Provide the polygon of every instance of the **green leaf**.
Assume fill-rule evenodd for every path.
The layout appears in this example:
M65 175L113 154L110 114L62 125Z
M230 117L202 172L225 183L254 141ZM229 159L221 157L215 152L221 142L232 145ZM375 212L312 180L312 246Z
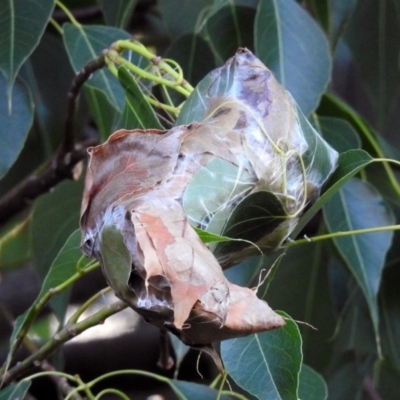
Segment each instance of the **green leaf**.
M77 230L72 233L54 260L46 277L43 282L42 288L35 303L37 303L50 289L59 285L71 278L77 271L77 266L78 262L82 257L82 252L80 247L81 235L80 230ZM70 288L50 299L50 303L58 320L62 322L64 319L70 296ZM84 268L88 264L93 261L87 258L80 268Z
M328 396L327 387L325 382L321 375L319 374L311 368L304 364L302 364L299 379L299 389L298 393L299 399L310 400L326 400Z
M72 66L75 72L80 71L86 63L101 55L102 50L106 49L114 42L118 40L132 38L126 31L111 27L93 25L87 26L75 26L69 23L63 24L64 32L64 43ZM106 94L108 100L116 110L122 111L124 106L124 93L118 81L106 67L95 73L91 79L87 81L86 85L102 91ZM132 62L139 60L139 57L134 55Z
M229 2L229 5L221 8L209 18L207 20L206 24L207 36L220 64L235 54L238 48L242 47L246 47L253 51L253 33L251 27L253 26L256 12L253 8L240 6L236 6L233 2Z
M255 23L255 48L258 56L275 74L278 80L293 96L306 116L317 107L321 96L327 86L330 77L331 65L328 43L321 29L299 4L293 0L260 0Z
M214 399L228 400L232 399L230 396L223 394L220 397L217 390L208 387L202 384L192 382L188 382L180 380L169 380L168 383L177 396L179 400L216 400Z
M334 1L330 1L331 8L330 15L331 19L330 36L331 46L334 50L345 29L351 16L354 11L357 1L355 0L336 0Z
M234 203L236 198L246 193L254 185L252 176L244 169L239 170L239 168L226 160L215 158L204 167L200 168L195 174L189 183L185 190L182 201L185 212L193 226L204 228L208 226L210 219L219 209L225 209L229 204ZM222 230L222 226L218 229L211 232L219 235Z
M320 117L318 120L322 134L325 140L336 150L341 153L354 149L359 149L361 146L361 142L359 136L357 132L350 123L345 120L339 118L327 117Z
M295 238L317 212L345 183L368 165L372 163L373 159L369 154L362 150L350 150L339 155L338 167L330 179L327 185L328 189L323 194L302 217L290 237Z
M214 61L212 52L208 43L200 36L196 34L186 34L176 39L167 50L165 56L167 58L175 60L181 67L183 71L185 79L194 86L216 66Z
M302 362L301 337L297 325L286 314L280 313L287 317L285 326L276 330L256 334L246 337L221 342L221 353L224 364L228 372L238 385L261 400L281 399L283 400L298 399L297 393L299 381L299 374Z
M106 277L108 283L112 288L117 296L124 299L125 301L130 299L135 296L134 292L129 288L128 283L132 267L132 262L130 253L125 242L123 234L114 225L105 223L100 233L100 240L99 244L102 257L102 264L103 272Z
M400 389L400 375L399 371L394 368L389 361L384 359L385 360L378 360L374 369L376 372L374 378L375 378L374 382L377 388L378 393L380 394L382 399L389 400L397 400Z
M300 324L299 326L302 336L304 362L319 371L324 370L327 366L332 353L332 338L334 334L337 321L337 311L332 301L329 271L328 266L332 251L330 243L321 241L292 247L288 249L280 260L273 277L268 279L268 291L261 286L257 294L263 299L274 309L283 309L296 320L310 324L318 330L315 330L306 325ZM259 268L269 270L276 260L276 254L272 255L264 259Z
M339 326L335 334L335 339L333 351L337 354L344 354L350 351L364 356L368 354L374 357L378 355L373 323L371 319L367 302L362 290L354 278L348 274L342 274L342 282L340 283L338 277L336 270L336 285L340 284L348 289L346 301L344 304ZM337 264L332 267L338 266L339 261L335 260ZM340 265L342 269L346 267L344 265ZM343 292L341 300L343 302Z
M110 102L105 92L95 88L87 86L85 86L84 89L87 101L96 123L102 141L105 141L115 129L117 123L121 117L121 112L114 107Z
M36 137L40 137L45 159L49 159L54 151L57 149L64 135L68 95L74 75L74 73L70 65L61 37L55 35L51 32L46 32L43 36L39 44L27 62L26 62L21 70L21 76L27 83L31 89L33 99L35 106L35 123L33 128L37 130ZM83 112L82 104L79 104L80 110L75 121L76 137L78 137L87 121L87 111Z
M83 182L64 181L60 184L51 192L40 197L35 203L32 220L32 246L35 263L37 270L42 281L45 278L54 259L65 242L72 232L78 227L80 207L83 189Z
M108 25L114 26L122 29L126 28L133 11L137 3L137 0L114 0L111 2L107 0L98 0L98 2L102 8L105 20Z
M270 234L288 218L281 201L276 195L270 192L260 191L251 194L243 199L235 208L224 224L222 231L223 236L244 240L256 243L265 236ZM235 242L227 242L217 245L214 254L218 257L234 251L238 251L250 245L246 242L239 243ZM222 220L218 214L214 217L219 225ZM215 226L214 219L212 219L210 225ZM278 237L278 243L283 238Z
M17 79L12 89L11 106L9 109L6 93L7 91L7 83L3 75L0 72L0 91L2 94L0 97L0 124L1 128L0 139L0 178L4 176L16 160L24 145L33 121L33 104L29 90L23 81Z
M355 61L371 100L374 107L376 124L379 129L383 128L386 117L392 106L400 86L400 76L398 67L400 35L399 14L399 7L394 1L384 0L367 0L358 2L346 30L345 40L349 44Z
M207 8L213 4L213 0L204 0L200 1L186 0L169 0L167 1L162 1L158 3L158 8L161 10L163 23L164 23L167 30L168 35L174 38L195 31L200 24L201 20L204 15L203 13Z
M168 334L175 356L175 370L174 375L175 379L178 376L181 364L184 359L188 353L190 349L190 347L186 345L172 333L168 332Z
M326 203L323 210L325 221L330 232L337 232L378 227L395 224L394 217L385 204L380 194L370 185L359 180L354 179L349 182ZM378 340L378 328L379 320L377 296L380 285L382 270L384 265L386 254L391 245L393 231L356 235L346 238L334 238L333 240L339 252L362 290L367 301Z
M357 131L362 142L362 147L373 156L384 157L384 154L379 142L384 140L382 137L378 138L375 132L370 128L368 124L361 116L342 100L336 96L326 92L322 98L321 103L318 109L318 113L321 115L341 118L349 122Z
M336 168L338 155L324 140L315 130L309 121L297 106L297 113L301 128L308 146L307 151L302 156L302 161L304 164L308 185L309 197L319 194L320 189L327 179ZM314 189L317 193L312 193L311 183L316 187Z
M13 266L26 264L30 260L31 256L30 229L30 218L26 215L22 215L16 220L14 220L0 227L0 273Z
M25 397L32 382L28 380L24 380L17 383L11 385L4 389L0 391L0 400L23 400Z
M355 354L347 354L340 357L338 356L335 364L327 378L329 398L329 400L358 399L364 398L363 382L369 370L371 364L371 360L366 360L366 361L358 359Z
M138 128L143 129L147 129L151 128L164 130L153 110L147 99L146 99L137 82L125 67L118 67L118 78L125 91L126 101L125 107L123 113L119 122L118 121L117 129L134 129Z
M311 4L316 18L325 32L329 32L330 28L330 13L331 1L329 0L311 0L310 2Z
M0 19L2 27L0 31L0 41L2 49L0 53L0 69L5 73L7 90L1 93L8 93L9 102L11 99L11 90L18 72L22 65L28 58L38 44L50 17L54 7L54 0L0 0Z

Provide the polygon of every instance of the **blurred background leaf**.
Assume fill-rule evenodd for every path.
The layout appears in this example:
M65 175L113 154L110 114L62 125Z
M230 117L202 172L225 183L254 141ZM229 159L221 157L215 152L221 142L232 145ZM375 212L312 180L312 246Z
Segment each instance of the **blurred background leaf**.
M255 23L255 48L257 56L274 72L277 79L292 95L305 115L310 114L318 105L321 95L326 89L331 74L331 62L327 40L322 30L300 5L293 0L278 0L273 2L269 0L261 0L258 7Z
M22 65L27 59L38 44L44 31L54 7L55 0L44 0L39 2L35 0L16 0L11 2L6 0L0 0L0 19L2 22L2 28L0 32L0 43L2 43L2 51L0 54L0 68L5 75L8 98L11 102L11 90L18 72Z
M11 103L9 103L6 95L7 89L7 83L3 75L0 72L0 90L3 94L0 98L0 122L2 129L2 133L0 137L0 147L2 150L0 160L0 178L4 176L15 161L20 153L23 147L33 121L33 103L29 89L23 81L17 80L13 86L11 93Z

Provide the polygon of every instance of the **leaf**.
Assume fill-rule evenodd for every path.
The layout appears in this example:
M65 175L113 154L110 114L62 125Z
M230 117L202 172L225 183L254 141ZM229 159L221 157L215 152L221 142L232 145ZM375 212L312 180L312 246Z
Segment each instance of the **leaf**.
M305 115L310 114L317 106L321 96L327 86L331 71L331 64L328 43L322 31L316 23L295 0L261 0L257 12L255 24L255 44L256 54L274 73L278 81L291 93Z
M197 227L206 226L212 217L218 210L231 202L234 203L236 197L245 194L254 184L254 178L246 171L223 159L215 158L197 171L189 183L184 193L182 201L184 209L192 225ZM221 234L222 229L221 228L211 233Z
M376 124L379 129L383 128L386 116L394 103L396 95L400 86L400 80L398 69L399 48L397 44L400 40L400 34L398 8L395 2L386 0L378 1L371 0L358 2L347 27L345 38L350 47L357 66L374 107Z
M117 128L133 129L137 128L146 129L153 128L162 130L163 128L155 114L153 109L141 90L138 84L125 67L118 67L118 78L125 91L126 101L125 107Z
M57 186L53 191L40 197L35 203L33 213L31 238L32 236L32 248L36 267L41 281L45 278L54 259L68 238L78 225L80 204L82 193L82 182L65 181Z
M333 3L329 0L311 0L310 2L314 12L315 17L319 22L319 23L325 32L329 32L330 28L330 13L331 3Z
M259 296L267 301L275 309L284 309L293 319L304 322L313 326L315 330L306 325L298 324L302 335L302 345L304 357L303 361L316 370L321 371L327 368L332 352L332 338L335 332L337 321L337 309L331 295L332 289L330 270L332 247L328 242L315 242L291 247L287 250L279 261L279 265L273 276L268 278L268 290L264 289L264 285L258 289ZM276 253L260 261L258 270L263 269L269 270L276 261ZM257 274L257 270L253 264L254 273Z
M169 385L180 400L213 400L217 399L226 400L232 399L233 398L225 394L219 395L217 390L208 387L202 384L192 382L188 382L176 379L167 381Z
M174 378L177 378L180 368L182 362L188 353L190 349L190 347L186 345L182 342L174 335L170 333L168 334L175 356L175 365Z
M216 66L213 53L208 42L199 35L195 33L188 33L177 38L170 46L167 50L164 57L176 61L182 69L184 79L194 86ZM173 104L178 105L186 100L186 98L173 90L168 90L169 96L171 97Z
M394 368L388 360L384 359L376 362L375 370L376 372L374 382L381 397L386 400L396 400L400 389L399 380L400 376L399 371Z
M220 64L229 58L241 47L245 47L253 51L253 33L251 28L254 24L255 14L255 9L248 7L235 5L234 2L229 2L229 5L222 7L208 18L205 25L210 44L216 55Z
M1 390L0 393L0 400L23 400L25 397L32 382L29 380L24 380L17 383L11 385L6 388Z
M86 97L88 103L92 114L96 122L97 127L99 131L100 137L102 141L106 140L114 130L115 126L122 115L120 111L113 107L109 100L107 96L104 92L93 87L85 86L84 90Z
M12 89L11 96L11 107L8 107L7 92L7 83L3 75L0 72L0 90L2 94L0 97L0 123L1 127L0 142L1 155L0 160L0 179L4 176L16 160L22 149L30 129L33 122L33 104L30 92L28 88L22 80L17 79Z
M54 7L54 0L16 0L12 1L6 0L0 0L0 19L2 22L2 28L0 32L0 43L2 43L2 51L0 54L0 68L3 72L5 76L7 89L9 104L11 103L11 91L16 77L21 66L28 58L38 44L50 17ZM5 109L10 111L10 106Z
M321 115L341 118L348 121L357 131L362 142L362 148L375 157L379 157L383 158L384 154L381 147L380 142L385 142L382 137L378 137L365 120L361 116L342 100L336 96L329 93L325 93L322 98L318 111Z
M324 205L324 217L328 228L331 233L345 231L378 227L395 224L395 222L390 211L384 203L379 193L370 185L359 180L354 179L349 182ZM391 245L393 231L376 233L369 233L362 235L355 235L348 238L333 238L335 245L363 292L368 303L378 342L378 328L379 320L377 296L380 285L382 270L387 252Z
M346 152L346 151L354 149L359 149L361 146L361 142L357 132L350 123L345 120L339 118L327 117L321 117L317 120L319 121L321 131L324 138L332 147L340 153Z
M21 70L21 76L31 88L33 100L35 105L35 123L33 128L37 130L35 139L40 138L44 158L43 162L51 157L52 152L56 150L64 136L66 113L68 99L68 95L74 75L67 56L63 42L61 37L47 30L42 37L39 44L27 62L26 62ZM74 126L76 130L76 137L78 137L84 126L87 122L88 112L87 108L80 102Z
M79 72L84 66L88 62L101 55L102 50L106 49L114 42L118 40L132 38L129 34L122 30L111 27L91 25L89 26L75 26L69 23L63 24L64 34L64 43L72 66L75 72ZM95 72L92 78L86 84L105 93L109 102L118 110L122 112L124 105L124 91L108 69L104 68L99 71ZM140 58L134 55L132 62L136 63Z
M98 2L102 8L105 20L108 25L114 26L122 29L126 28L132 15L132 13L137 3L137 0L115 0L112 2L105 0L98 0Z
M173 42L167 50L165 56L167 58L172 59L180 65L183 71L184 77L193 86L197 85L200 80L216 66L214 61L212 52L209 44L207 41L197 34L190 33L179 37Z
M355 0L336 0L330 2L331 9L330 12L331 19L330 40L332 49L335 49L336 46L341 37L344 32L349 20L351 16L354 11L357 1Z
M342 271L341 278L334 269L335 277L335 284L339 293L335 293L338 298L340 294L338 287L341 287L342 291L341 299L335 299L339 304L342 303L343 309L340 321L336 333L335 341L333 350L337 354L345 354L346 352L357 353L364 356L368 355L374 357L378 356L377 341L375 335L373 322L370 316L369 306L361 288L353 277L349 275L348 270L346 275ZM346 268L343 261L340 266L343 270Z
M304 364L302 364L299 379L299 391L298 393L299 399L316 400L326 400L328 397L328 393L326 384L322 376L315 371L311 368Z
M20 215L14 222L14 220L9 223L3 225L0 229L0 273L11 267L25 264L30 260L31 256L30 229L30 217L25 215Z
M329 399L336 400L359 398L362 398L363 392L363 382L368 372L371 362L370 360L360 362L356 360L353 354L346 354L338 358L327 379Z
M360 171L373 162L373 158L369 154L362 150L351 150L343 153L339 156L338 167L332 176L328 183L328 188L321 196L308 210L303 216L292 233L291 237L295 238L302 230L316 213L342 186Z
M222 232L223 236L231 237L237 239L242 239L256 243L264 237L272 232L288 218L280 200L273 193L261 191L251 194L243 199L233 211L226 222ZM231 243L219 244L213 253L218 257L226 255L234 250L237 251L249 246L248 243L229 242ZM266 247L275 247L276 245L270 237L269 240L273 243L266 243ZM281 242L281 236L276 241Z
M102 260L103 270L108 283L114 290L117 296L127 301L131 299L135 300L135 297L129 288L128 284L132 266L131 256L128 249L123 236L119 230L111 224L106 223L100 231L100 235L99 250L102 255Z
M297 392L302 359L301 346L301 336L297 324L283 313L286 319L286 326L278 330L256 334L248 337L221 342L221 355L228 373L238 385L261 400L282 399L298 399Z
M200 2L194 2L191 0L170 0L167 2L159 2L158 7L161 11L163 19L168 35L173 38L193 32L198 25L200 24L203 11L213 4L213 0L204 0Z

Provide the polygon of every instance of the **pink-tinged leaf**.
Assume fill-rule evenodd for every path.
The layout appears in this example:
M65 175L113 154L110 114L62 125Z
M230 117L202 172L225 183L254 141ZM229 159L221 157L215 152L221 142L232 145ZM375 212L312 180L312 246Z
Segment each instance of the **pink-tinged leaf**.
M87 149L91 158L86 179L81 212L81 224L87 228L87 236L84 241L90 240L92 242L103 222L102 220L108 207L119 201L123 201L124 197L146 190L167 177L174 169L183 138L192 132L184 126L167 132L155 130L120 130L114 133L104 144Z

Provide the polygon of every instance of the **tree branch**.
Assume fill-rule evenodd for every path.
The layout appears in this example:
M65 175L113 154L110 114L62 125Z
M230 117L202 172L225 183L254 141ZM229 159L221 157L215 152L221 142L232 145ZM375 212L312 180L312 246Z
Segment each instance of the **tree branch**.
M5 223L22 210L31 205L36 198L45 193L62 181L66 179L73 179L74 175L74 169L75 165L86 157L86 148L97 143L93 140L75 144L74 128L76 111L79 99L79 93L84 84L94 72L105 66L104 55L99 57L87 63L81 71L77 73L72 83L68 96L67 115L65 124L64 139L54 156L40 172L27 177L0 199L0 224Z
M52 339L45 344L35 353L18 363L4 374L3 382L7 384L13 381L30 368L35 362L35 365L39 364L60 346L69 340L91 327L102 323L109 317L117 313L128 306L123 301L117 301L105 307L91 316L80 322L73 324L67 323L62 330L57 333Z

